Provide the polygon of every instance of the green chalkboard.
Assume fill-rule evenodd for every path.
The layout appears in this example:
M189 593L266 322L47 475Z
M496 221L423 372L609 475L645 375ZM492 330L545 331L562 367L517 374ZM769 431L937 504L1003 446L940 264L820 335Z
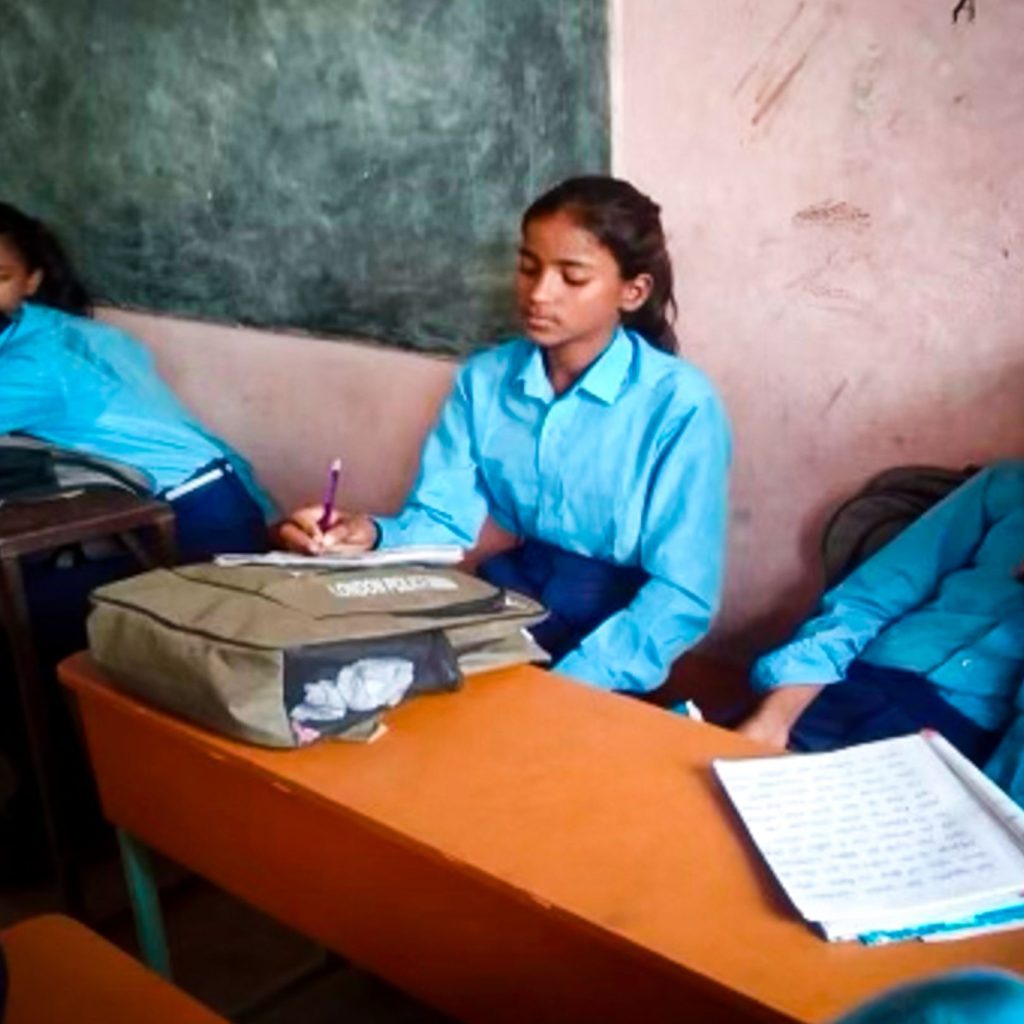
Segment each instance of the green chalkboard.
M513 325L509 296L518 216L535 193L571 173L605 171L610 160L605 0L33 0L4 6L0 60L0 196L41 216L62 235L97 298L115 304L225 321L367 337L416 348L458 352L485 342Z

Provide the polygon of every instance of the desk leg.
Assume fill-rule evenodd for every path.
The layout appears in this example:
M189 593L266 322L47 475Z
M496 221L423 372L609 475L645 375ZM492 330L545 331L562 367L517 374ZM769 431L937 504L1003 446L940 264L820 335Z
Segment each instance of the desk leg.
M165 517L160 518L155 526L158 556L163 566L170 567L177 564L176 523L172 512Z
M54 866L60 901L65 910L78 916L82 914L82 898L77 871L73 865L60 812L58 788L53 752L50 748L50 718L43 678L39 666L20 564L17 557L0 557L0 610L7 632L33 770L42 808L48 842Z
M133 531L125 531L117 536L122 544L144 569L151 570L158 566L169 567L177 565L177 554L175 536L175 524L172 513L159 518L154 525ZM147 539L153 541L151 554L140 535L144 533L148 535Z
M148 848L128 833L118 828L117 833L128 892L132 905L138 943L144 960L152 969L165 978L170 979L172 975L171 966L159 896L152 869Z

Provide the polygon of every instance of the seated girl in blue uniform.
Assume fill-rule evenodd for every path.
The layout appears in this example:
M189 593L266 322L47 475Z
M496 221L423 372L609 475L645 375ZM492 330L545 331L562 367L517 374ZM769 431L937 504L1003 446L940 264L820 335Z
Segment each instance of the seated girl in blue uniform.
M761 658L754 666L751 682L766 695L758 710L739 727L745 734L772 745L799 750L826 750L934 727L1021 803L1024 799L1024 461L1008 461L984 469L925 514L823 596L816 612L787 644Z
M65 448L126 464L145 474L153 493L169 502L175 511L178 555L184 561L202 560L219 551L264 550L267 538L264 510L271 512L270 502L252 478L248 465L226 444L208 432L188 413L158 376L148 353L121 331L88 318L89 299L54 236L41 223L0 202L0 434L20 432ZM59 567L49 558L24 565L24 582L37 634L41 664L50 665L85 644L84 623L90 589L139 568L130 557L113 555ZM0 830L6 870L35 869L45 861L33 846L31 787L21 784L7 805L0 799ZM10 751L16 764L22 739L10 726L20 717L0 701L0 751ZM64 769L68 779L86 778L81 761L72 759ZM63 760L75 738L69 729L54 746ZM75 793L74 807L89 799L86 793ZM0 643L0 671L7 652Z
M174 507L179 555L184 561L201 560L220 550L257 551L266 547L265 515L273 506L253 478L249 467L236 452L201 426L157 375L150 354L117 328L88 319L89 299L55 237L42 223L0 202L0 433L20 432L63 447L129 464L147 475L153 492Z
M424 447L418 480L402 511L394 518L335 513L327 532L319 529L322 505L301 508L281 527L281 541L294 550L311 553L426 543L473 545L488 514L518 542L480 565L478 572L490 581L537 597L551 613L534 631L558 671L604 689L650 691L665 679L673 660L705 634L719 601L726 516L726 483L730 446L726 414L713 387L700 371L676 355L672 270L657 205L625 181L594 176L569 179L535 201L524 214L515 283L523 336L472 356L458 371L452 393Z

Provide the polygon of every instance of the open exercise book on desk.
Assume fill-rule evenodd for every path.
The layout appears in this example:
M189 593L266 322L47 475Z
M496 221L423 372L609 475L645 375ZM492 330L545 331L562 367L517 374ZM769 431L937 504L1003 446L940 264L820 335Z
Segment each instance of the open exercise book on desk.
M871 945L911 938L935 940L1024 925L1024 811L939 734L926 732L825 753L714 761L713 768L760 851L796 909L831 941L856 939Z
M265 565L298 568L369 568L379 566L417 564L422 565L454 565L463 560L466 552L461 547L453 545L410 545L348 554L305 555L282 551L248 554L222 554L215 557L215 564L224 566L241 565Z

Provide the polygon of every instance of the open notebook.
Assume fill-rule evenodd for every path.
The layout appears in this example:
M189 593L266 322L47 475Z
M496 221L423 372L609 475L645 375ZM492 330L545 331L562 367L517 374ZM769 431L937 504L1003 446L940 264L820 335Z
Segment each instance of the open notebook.
M214 563L222 566L255 565L302 568L367 568L380 566L412 564L455 565L465 557L465 549L454 545L409 545L345 554L306 555L282 551L247 554L222 554L215 556Z
M912 938L935 940L1024 925L1024 811L936 732L924 732L827 753L714 761L713 768L760 851L798 912L833 941L855 939L874 944Z

